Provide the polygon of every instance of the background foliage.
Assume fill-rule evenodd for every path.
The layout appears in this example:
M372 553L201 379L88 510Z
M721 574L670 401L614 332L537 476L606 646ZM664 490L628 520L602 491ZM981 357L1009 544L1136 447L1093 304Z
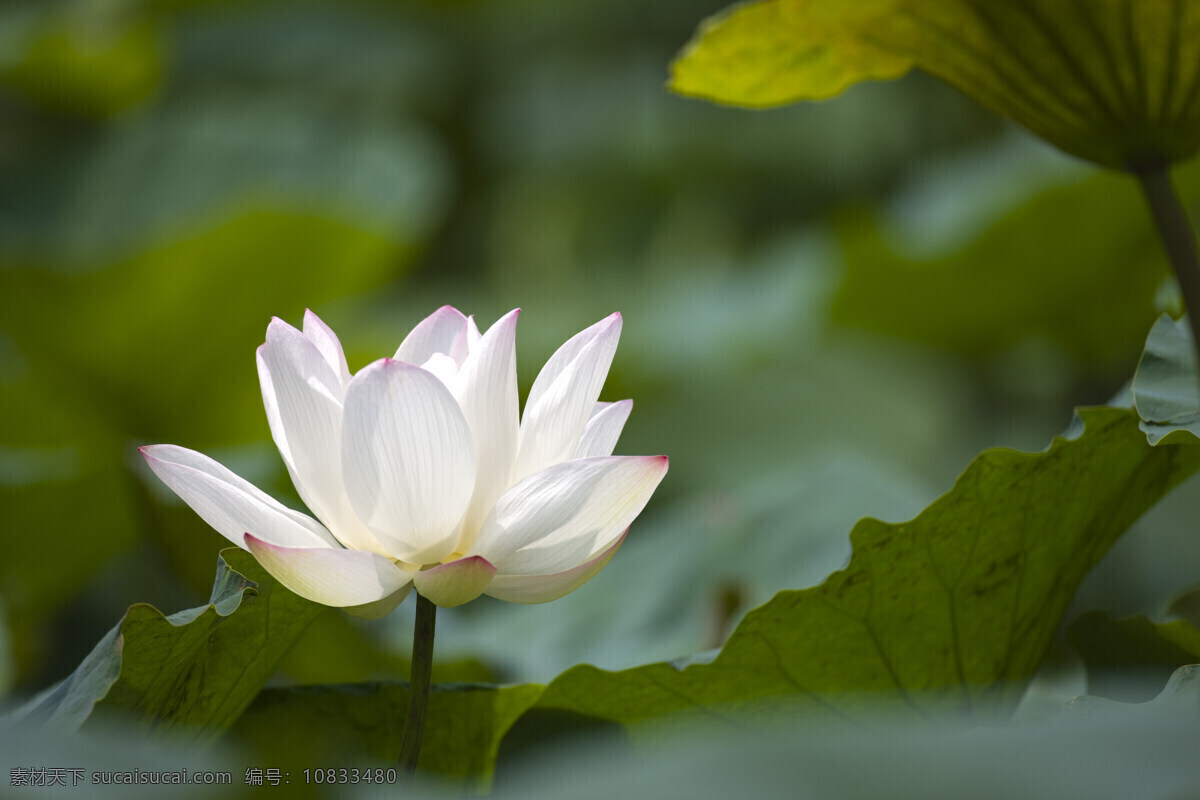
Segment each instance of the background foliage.
M627 326L603 399L636 398L619 453L669 453L673 469L617 559L593 581L556 604L525 608L483 600L440 616L436 680L544 684L577 663L619 671L720 647L745 613L781 591L809 588L848 563L851 530L861 517L907 521L949 488L981 449L1000 445L1038 451L1071 422L1069 408L1105 403L1132 377L1150 324L1179 305L1133 183L1067 158L919 72L889 84L861 84L831 101L759 113L719 108L666 93L667 64L717 2L268 2L141 0L106 4L29 0L0 10L0 492L6 557L0 560L0 702L12 708L70 673L136 602L170 613L204 604L224 541L165 491L135 456L137 445L167 441L210 453L277 497L299 506L267 432L252 355L272 314L295 324L309 306L339 332L354 370L393 350L405 331L446 302L489 322L520 305L518 369L525 390L554 346L587 324L620 309ZM1191 482L1139 522L1084 582L1067 613L1074 648L1093 655L1121 636L1146 643L1174 594L1197 582L1199 498ZM264 735L300 693L340 709L354 706L335 690L287 687L375 680L397 710L406 702L389 682L406 678L411 601L383 622L361 623L334 612L316 614L236 731L266 760L282 758ZM446 692L446 707L487 708L507 725L542 696L542 715L513 730L508 758L517 765L561 719L546 696L521 685L501 695ZM1152 651L1158 688L1195 645L1175 628ZM1200 168L1182 167L1179 189L1194 212L1200 203ZM1031 609L1031 624L1051 637L1058 616Z

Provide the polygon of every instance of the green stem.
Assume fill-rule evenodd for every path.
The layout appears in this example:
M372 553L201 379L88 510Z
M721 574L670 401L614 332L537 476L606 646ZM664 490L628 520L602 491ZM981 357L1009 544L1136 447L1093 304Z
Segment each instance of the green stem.
M432 667L436 606L422 595L417 594L416 612L409 691L409 704L407 722L400 749L399 763L409 774L413 774L417 768L428 704Z
M1158 233L1180 287L1186 308L1198 365L1200 365L1200 260L1198 256L1196 239L1185 210L1175 190L1166 164L1134 171L1139 181L1145 198L1155 222Z

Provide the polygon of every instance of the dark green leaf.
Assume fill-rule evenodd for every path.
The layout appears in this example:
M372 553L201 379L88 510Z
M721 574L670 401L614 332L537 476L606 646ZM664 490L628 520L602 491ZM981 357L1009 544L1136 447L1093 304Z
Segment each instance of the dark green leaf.
M120 719L146 730L175 730L185 739L207 743L237 719L273 673L278 662L313 619L327 609L296 596L269 577L248 553L234 547L222 551L210 603L168 616L147 604L135 604L67 679L24 709L24 720L74 730L98 720Z
M653 759L586 741L516 774L499 773L495 798L529 800L603 800L626 797L667 797L694 800L725 800L731 797L878 798L893 800L927 800L931 798L972 798L1062 800L1126 800L1130 798L1189 798L1200 783L1200 759L1196 759L1196 731L1200 713L1200 667L1184 667L1177 671L1161 694L1151 703L1131 704L1090 697L1077 699L1043 723L1021 725L920 728L877 720L870 728L840 729L801 723L767 735L754 729L737 736L724 729L719 736L686 735L656 743Z
M539 705L626 724L679 714L710 719L734 711L792 714L801 711L835 719L886 706L916 718L959 712L983 718L1009 714L1041 660L1079 581L1127 527L1175 485L1200 467L1200 449L1189 445L1149 448L1131 411L1112 408L1081 409L1084 432L1075 439L1057 438L1048 450L1033 455L995 448L977 457L951 490L910 523L893 525L870 519L861 520L850 536L855 550L849 566L814 589L782 592L772 601L750 613L711 663L694 663L682 669L662 663L611 674L582 665L563 674L548 686Z
M374 763L394 763L398 756L407 713L407 684L368 683L364 684L265 689L233 728L233 734L254 746L268 763L302 769L316 765L327 767L362 766ZM432 691L419 765L422 770L474 784L477 778L487 783L501 740L516 720L538 699L543 687L535 685L504 687L464 684L438 684Z

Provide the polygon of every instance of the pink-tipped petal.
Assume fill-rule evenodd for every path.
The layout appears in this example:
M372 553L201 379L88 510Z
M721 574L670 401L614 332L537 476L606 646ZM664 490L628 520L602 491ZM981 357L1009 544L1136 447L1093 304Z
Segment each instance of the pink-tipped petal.
M463 524L463 536L456 549L465 552L473 542L475 534L500 495L510 487L512 470L518 444L519 428L519 403L516 368L515 341L519 309L510 312L499 320L482 336L473 342L460 374L461 383L457 397L471 430L476 447L477 467L474 490ZM474 327L473 319L468 327Z
M544 467L572 458L608 374L619 339L622 323L621 314L613 314L581 332L562 345L548 361L539 374L529 394L521 424L519 451L513 478L519 480Z
M413 582L417 591L436 605L442 607L454 607L475 599L486 590L496 572L496 568L485 559L479 556L469 556L416 573L413 577Z
M248 533L245 538L247 547L267 572L293 592L311 601L334 607L361 606L378 602L396 593L411 581L412 576L388 559L375 553L331 547L287 547L269 543Z
M337 546L336 541L324 527L305 515L287 508L214 460L195 451L172 445L150 445L139 449L146 462L159 478L213 528L239 547L245 548L244 534L248 531L267 541L289 546Z
M330 367L339 378L343 387L349 382L350 374L343 349L337 336L317 315L310 310L306 310L303 322L303 334L315 345Z
M403 341L394 356L396 360L416 365L422 365L435 353L450 354L455 341L466 324L466 318L460 311L448 305L440 308L417 325Z
M668 469L667 458L661 457L610 457L581 459L555 464L531 476L502 495L482 529L471 552L486 557L502 575L547 575L572 570L608 548L641 512Z
M310 336L274 319L268 329L266 343L259 348L257 357L261 387L271 432L299 495L309 508L343 544L350 548L385 553L383 547L358 518L347 500L342 481L341 445L344 387L319 345ZM312 315L305 327L318 338L324 339L323 324Z
M550 575L497 575L484 591L488 595L503 601L524 604L545 603L559 598L573 591L596 575L612 558L626 538L627 530L605 550L574 568Z
M612 403L597 403L584 429L582 436L574 454L574 458L586 458L612 455L614 449L633 407L633 401L628 399Z
M347 389L343 421L341 462L346 493L356 514L393 557L413 564L437 563L455 550L461 522L473 490L476 470L475 448L468 425L456 400L438 379L421 368L395 360L382 359L357 372Z

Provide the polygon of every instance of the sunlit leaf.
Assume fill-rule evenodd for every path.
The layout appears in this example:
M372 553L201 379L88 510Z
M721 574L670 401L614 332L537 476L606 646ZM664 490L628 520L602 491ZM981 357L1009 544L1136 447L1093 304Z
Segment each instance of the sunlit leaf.
M733 104L759 107L832 96L859 81L896 78L915 66L949 82L987 106L1014 119L1067 152L1118 169L1189 158L1200 144L1200 2L1189 0L865 0L848 4L829 0L764 0L734 6L706 22L673 66L671 87L678 92Z
M912 69L915 60L903 51L882 47L861 32L884 21L895 4L892 0L871 0L849 4L836 4L819 0L768 1L737 3L703 22L694 38L673 63L670 89L679 93L747 107L769 107L802 100L818 100L835 96L851 85L866 80L896 79Z
M210 603L168 616L146 604L134 605L66 680L28 705L22 716L25 722L72 730L101 721L130 723L142 730L170 730L191 741L208 742L237 719L273 673L278 662L313 619L327 608L302 599L275 583L247 553L235 548L223 550Z

